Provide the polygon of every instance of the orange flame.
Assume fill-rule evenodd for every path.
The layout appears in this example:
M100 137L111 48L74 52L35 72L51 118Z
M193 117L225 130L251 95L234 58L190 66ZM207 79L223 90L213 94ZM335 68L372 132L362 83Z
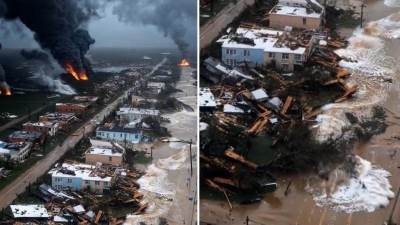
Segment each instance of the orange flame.
M66 64L66 68L67 72L73 76L75 80L88 80L88 77L85 71L83 71L79 72L75 70L71 64L67 63Z
M178 65L178 66L183 67L190 67L190 63L185 59L182 59Z
M11 89L9 87L5 87L0 90L0 95L9 96L13 95L12 94Z

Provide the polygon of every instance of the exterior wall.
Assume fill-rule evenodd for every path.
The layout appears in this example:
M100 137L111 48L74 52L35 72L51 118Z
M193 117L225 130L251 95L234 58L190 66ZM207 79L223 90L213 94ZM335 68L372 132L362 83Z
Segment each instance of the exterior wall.
M86 163L93 164L97 164L95 163L100 162L104 164L109 164L113 165L118 166L122 165L122 156L110 156L104 155L90 154L86 153L85 155L85 159Z
M264 50L262 49L254 49L250 48L246 49L242 48L230 48L222 47L222 60L225 64L233 66L241 62L246 61L250 62L250 66L254 66L261 65L264 63ZM229 54L233 51L228 51L233 49L234 53L235 54ZM248 53L250 53L245 55L245 49Z
M281 15L275 14L270 14L269 17L269 23L270 27L281 29L282 29L287 26L290 26L295 28L308 29L317 29L320 27L321 23L321 18L316 18L304 17L306 19L306 23L304 25L303 21L303 17L298 16Z
M105 140L124 141L133 142L131 143L136 143L140 142L142 138L142 134L141 132L133 133L112 132L108 131L96 131L96 137Z
M54 136L58 130L58 126L53 126L49 127L45 126L37 126L30 124L25 124L23 125L23 129L24 131L33 132L38 132L47 135Z
M86 111L86 107L76 104L64 104L60 105L56 105L56 112L63 113L75 113L79 114L84 112Z
M61 190L68 189L68 188L74 190L81 190L82 186L81 185L82 181L81 178L77 177L68 177L56 176L52 176L52 187L57 190Z
M289 54L288 53L289 57L288 59L283 59L283 53L275 53L265 52L265 62L266 64L270 64L274 62L275 61L276 68L281 69L285 71L293 71L294 67L294 65L303 65L306 59L306 57L305 55L295 54ZM300 60L294 58L296 57L300 57Z
M100 181L87 180L83 180L82 183L82 189L88 189L92 192L99 193L104 193L102 192L106 189L110 189L111 185L111 183L110 182Z

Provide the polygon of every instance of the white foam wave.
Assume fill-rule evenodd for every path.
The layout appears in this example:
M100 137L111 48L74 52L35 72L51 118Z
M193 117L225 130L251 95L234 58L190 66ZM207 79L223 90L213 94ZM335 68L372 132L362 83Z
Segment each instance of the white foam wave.
M372 212L381 207L385 207L389 204L390 198L394 197L388 177L391 176L389 172L373 165L368 161L360 157L356 156L357 163L356 170L356 174L347 179L344 183L338 185L332 193L329 192L331 187L325 188L322 191L313 193L314 197L313 198L318 206L327 206L337 211L342 211L348 213L358 212L363 211Z
M315 127L315 139L322 142L331 138L335 139L341 136L341 130L349 124L344 114L346 112L350 112L360 119L369 116L373 107L382 103L386 99L390 85L387 81L392 79L396 72L396 61L385 53L385 38L396 36L400 29L400 13L377 21L368 23L364 29L359 28L355 30L351 38L349 38L349 44L347 48L337 50L336 53L345 59L338 64L343 67L349 69L352 75L346 82L358 85L358 90L351 100L340 103L331 104L323 108L323 113L317 117L318 124Z
M392 7L400 7L400 1L398 0L384 0L384 4L387 6Z

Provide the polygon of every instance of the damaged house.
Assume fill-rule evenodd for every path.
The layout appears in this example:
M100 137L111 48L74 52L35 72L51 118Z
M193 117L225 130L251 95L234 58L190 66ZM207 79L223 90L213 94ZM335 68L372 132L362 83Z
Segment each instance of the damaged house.
M125 152L125 149L117 143L113 143L105 141L94 140L90 140L90 141L92 145L85 153L85 162L89 164L95 164L99 162L103 164L106 164L116 166L120 166L122 165Z
M280 31L262 28L258 29L252 29L239 27L234 35L232 34L221 37L217 42L222 43L222 61L228 65L234 67L246 64L251 67L254 67L266 65L271 65L283 71L288 72L294 70L295 65L302 66L306 63L313 50L316 39L313 32L294 32Z
M33 132L37 132L41 133L46 136L55 136L57 132L59 129L59 123L55 122L38 122L34 123L30 122L27 122L22 125L24 131Z
M324 16L324 7L319 3L315 0L280 0L277 5L272 8L268 15L269 23L270 27L279 29L283 29L286 27L290 27L302 29L319 29L322 24Z
M61 167L54 168L53 170L49 171L49 173L51 176L52 183L52 187L57 190L65 190L69 189L78 191L87 189L93 192L99 193L103 193L105 190L109 190L112 184L113 177L108 176L104 175L101 171L96 171L99 169L95 166L86 164L75 164L63 163Z
M8 143L0 141L0 158L4 159L5 160L10 160L16 162L21 162L27 158L32 148L32 143L30 142L10 143Z
M151 109L135 108L131 107L121 107L116 113L120 120L123 121L131 122L135 121L139 121L147 117L150 117L158 121L160 121L160 112L159 110Z

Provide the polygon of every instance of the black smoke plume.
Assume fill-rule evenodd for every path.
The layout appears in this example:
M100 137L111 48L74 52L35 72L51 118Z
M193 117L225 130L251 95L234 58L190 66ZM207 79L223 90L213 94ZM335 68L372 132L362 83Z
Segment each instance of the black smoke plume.
M95 13L91 8L85 8L85 4L78 4L80 1L69 0L0 0L0 15L7 20L13 20L18 19L33 32L35 38L42 48L48 50L61 66L65 67L66 63L70 64L79 71L91 72L90 63L85 59L85 55L94 41L89 34L88 31L83 28L88 21Z
M146 25L154 25L162 32L173 40L185 58L188 50L189 44L185 37L187 35L188 25L196 27L196 22L197 8L196 1L190 0L151 0L153 1L145 0L114 0L115 6L114 4L113 13L119 17L120 21L128 23L136 24L138 23Z

